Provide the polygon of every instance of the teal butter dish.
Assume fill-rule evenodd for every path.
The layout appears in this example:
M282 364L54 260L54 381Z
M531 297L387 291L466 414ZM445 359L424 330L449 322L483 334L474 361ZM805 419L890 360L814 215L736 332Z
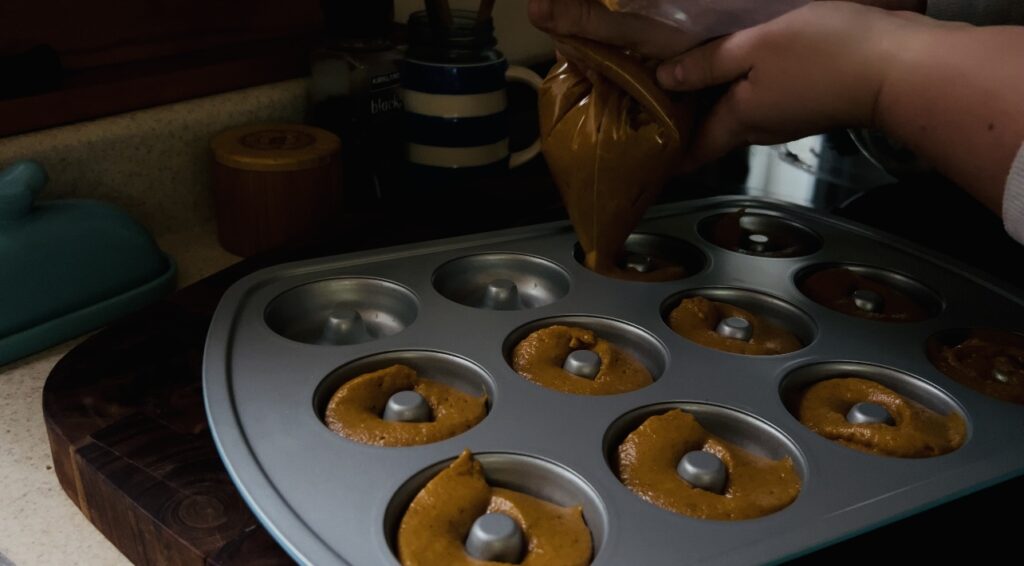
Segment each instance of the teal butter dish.
M4 364L87 332L155 301L174 289L176 270L174 262L158 248L149 233L125 212L111 205L89 200L61 200L36 203L35 199L48 180L45 169L35 161L25 160L14 163L0 171L0 364Z

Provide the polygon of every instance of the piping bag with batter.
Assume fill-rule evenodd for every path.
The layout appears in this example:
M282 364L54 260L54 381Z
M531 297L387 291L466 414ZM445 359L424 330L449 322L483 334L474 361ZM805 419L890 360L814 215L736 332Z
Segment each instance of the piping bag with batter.
M657 85L653 66L638 57L615 48L584 39L562 37L556 39L557 49L564 59L550 71L542 86L539 103L542 150L562 197L584 253L587 267L599 273L619 278L650 281L675 279L683 276L681 265L658 266L646 274L622 268L625 242L679 163L688 138L691 117Z

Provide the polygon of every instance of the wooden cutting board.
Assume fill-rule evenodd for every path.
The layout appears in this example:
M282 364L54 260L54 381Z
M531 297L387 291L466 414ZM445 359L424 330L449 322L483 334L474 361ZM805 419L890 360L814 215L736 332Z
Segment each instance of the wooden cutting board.
M96 334L68 353L54 368L43 390L43 409L56 473L64 490L86 516L126 557L136 564L237 564L254 565L291 563L290 559L264 530L238 494L216 452L204 415L201 379L202 356L207 328L220 297L232 283L257 269L285 261L465 233L550 219L542 217L486 218L472 224L463 219L434 217L435 222L425 224L391 214L385 219L368 216L350 223L351 232L339 236L338 242L249 259L172 295L167 299ZM983 520L1010 502L1024 501L1024 480L1016 479L812 554L807 562L886 558L899 548L913 548L915 558L943 558L952 548L970 546L979 558L1017 550L1018 527L1013 520ZM381 224L402 229L382 231L373 229Z
M215 450L203 409L201 378L202 350L211 310L179 304L177 296L95 335L65 356L52 371L44 390L44 413L56 473L64 490L86 516L126 557L136 564L288 564L290 560L255 519L232 484Z

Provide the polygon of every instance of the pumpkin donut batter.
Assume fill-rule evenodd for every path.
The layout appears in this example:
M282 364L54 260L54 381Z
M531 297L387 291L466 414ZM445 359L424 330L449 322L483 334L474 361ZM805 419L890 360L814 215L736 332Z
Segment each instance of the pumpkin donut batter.
M606 340L597 337L593 331L576 327L555 325L535 331L518 343L512 354L512 368L526 379L548 388L577 395L608 395L628 392L650 385L653 381L651 374L644 365L630 354ZM577 376L563 369L563 364L571 352L582 349L592 350L600 357L601 367L597 375L592 379Z
M565 508L520 492L489 486L480 465L467 449L449 466L428 483L415 497L402 518L398 533L398 555L402 566L469 565L501 564L476 560L466 553L464 544L475 518L490 512L505 513L522 528L526 549L525 556L519 564L526 566L572 566L589 564L592 557L592 543L591 534L583 519L581 507Z
M818 434L845 446L866 452L906 458L921 458L937 456L954 451L962 445L966 437L966 425L964 419L956 412L942 416L873 381L855 377L838 377L813 384L802 393L796 405L796 415L799 421ZM875 403L886 408L895 424L875 423L854 424L847 421L847 414L854 405L861 402Z
M670 312L668 322L673 331L685 338L704 346L727 352L749 355L777 355L792 352L800 349L804 346L791 332L764 321L757 316L745 310L726 303L712 301L704 297L697 296L682 299L678 307ZM748 321L753 329L751 339L747 341L721 336L716 330L720 321L730 317L739 317Z
M418 376L414 370L404 365L398 364L359 376L343 384L331 398L325 413L325 422L331 430L353 441L378 446L409 446L437 442L464 432L482 420L486 414L486 396L475 397L444 384ZM433 417L430 422L404 422L384 421L381 416L390 397L397 392L411 390L421 394L430 406Z
M1024 405L1024 336L1010 332L987 329L972 329L963 341L955 345L944 345L933 339L929 341L928 350L929 358L938 369L951 378L973 389L991 397Z
M861 275L845 267L836 267L822 270L812 274L800 283L799 288L807 297L824 306L847 315L868 319L891 322L914 322L929 319L929 313L925 307L909 296L889 285ZM856 290L873 291L881 296L884 301L880 312L871 312L858 307L852 296Z
M793 502L799 494L801 483L792 461L788 457L775 461L752 454L707 432L692 415L677 408L662 414L651 417L626 437L618 448L616 465L618 478L632 491L644 500L667 510L701 519L734 520L755 518L778 511ZM728 476L725 491L719 494L692 486L677 474L677 464L688 452L701 450L714 454L724 463Z

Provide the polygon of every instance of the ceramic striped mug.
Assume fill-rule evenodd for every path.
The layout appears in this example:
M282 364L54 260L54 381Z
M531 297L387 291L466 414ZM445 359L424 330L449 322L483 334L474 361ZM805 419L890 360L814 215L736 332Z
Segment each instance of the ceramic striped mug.
M543 78L525 67L510 66L499 52L499 58L489 61L462 64L453 62L435 62L406 58L401 69L402 98L404 107L406 149L408 161L416 166L437 170L460 170L495 173L524 164L540 152L540 140L536 140L526 149L510 153L506 82L521 82L538 91Z

